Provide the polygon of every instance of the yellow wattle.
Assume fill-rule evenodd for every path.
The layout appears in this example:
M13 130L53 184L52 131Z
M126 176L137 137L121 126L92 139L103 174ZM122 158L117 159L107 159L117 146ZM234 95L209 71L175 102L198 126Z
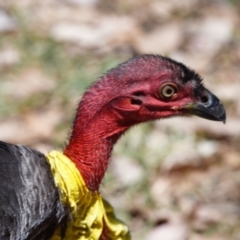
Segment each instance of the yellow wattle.
M88 190L80 173L73 162L66 156L62 153L57 151L52 151L47 155L47 159L54 177L55 185L59 188L61 200L64 205L69 207L71 211L71 215L69 218L64 240L99 240L103 231L105 239L118 240L130 240L130 235L127 227L119 220L115 217L113 207L97 192L92 192ZM50 240L61 240L60 230L58 228Z

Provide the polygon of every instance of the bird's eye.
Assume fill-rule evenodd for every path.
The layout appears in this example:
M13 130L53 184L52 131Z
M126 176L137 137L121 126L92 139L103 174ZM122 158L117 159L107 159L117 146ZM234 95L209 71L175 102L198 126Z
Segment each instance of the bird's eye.
M177 91L177 86L175 84L169 83L167 84L162 86L160 90L160 96L163 98L171 98Z

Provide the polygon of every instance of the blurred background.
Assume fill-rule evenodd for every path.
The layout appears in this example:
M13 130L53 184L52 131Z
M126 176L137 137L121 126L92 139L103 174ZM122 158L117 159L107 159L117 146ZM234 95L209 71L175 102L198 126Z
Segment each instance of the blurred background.
M126 1L114 0L43 0L39 1L25 0L0 0L0 140L24 144L38 149L46 153L53 149L62 149L67 140L77 103L85 90L96 78L109 69L133 56L144 53L162 54L183 62L198 72L204 79L205 85L223 101L227 111L227 124L208 121L196 117L175 119L154 122L135 127L125 134L115 147L110 166L101 188L102 194L115 206L117 215L129 225L134 240L158 240L240 240L240 234L240 63L240 2L236 0L170 0L166 1L156 0L130 0Z

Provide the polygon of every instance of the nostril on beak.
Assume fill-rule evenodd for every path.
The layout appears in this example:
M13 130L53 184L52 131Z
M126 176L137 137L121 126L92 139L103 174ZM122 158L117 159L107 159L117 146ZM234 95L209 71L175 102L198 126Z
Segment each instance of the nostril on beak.
M207 104L209 103L210 99L210 97L206 95L202 95L204 96L201 96L200 100L202 104L206 105Z

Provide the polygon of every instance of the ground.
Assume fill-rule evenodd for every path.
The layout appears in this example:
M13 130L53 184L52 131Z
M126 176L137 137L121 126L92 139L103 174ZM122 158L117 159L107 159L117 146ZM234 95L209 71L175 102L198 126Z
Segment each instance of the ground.
M154 0L130 1L90 0L47 0L37 1L25 0L17 1L11 0L1 1L0 9L0 139L8 142L29 145L46 153L53 149L61 149L67 141L76 106L82 94L89 84L104 72L119 63L133 56L143 53L152 53L166 55L183 62L198 72L204 79L205 85L221 99L227 111L227 120L226 124L204 120L196 117L175 119L154 122L135 127L121 138L114 150L110 166L101 189L102 194L115 206L117 215L129 225L134 239L195 240L236 240L240 239L240 103L240 18L240 1L214 0L209 1L193 0L172 0L166 1Z

